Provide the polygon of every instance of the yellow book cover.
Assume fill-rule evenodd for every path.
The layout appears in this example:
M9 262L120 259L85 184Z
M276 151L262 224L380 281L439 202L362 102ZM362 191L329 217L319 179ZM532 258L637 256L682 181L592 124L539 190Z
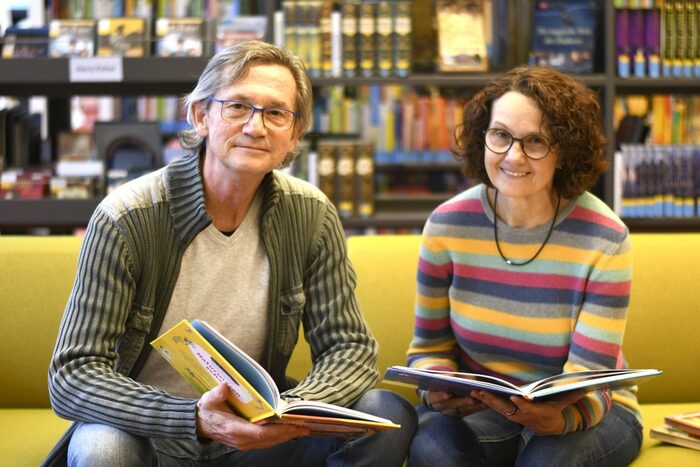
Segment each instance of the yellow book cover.
M342 49L343 71L345 76L350 77L355 76L359 58L358 55L358 7L353 0L344 0L342 4L341 11L342 19L341 23L342 45Z
M107 56L142 57L148 55L147 47L148 41L148 36L145 22L143 18L107 18L99 19L97 23L98 45L97 55L102 57Z
M355 174L354 172L356 160L356 151L355 144L351 141L337 141L338 155L336 163L335 191L336 195L335 199L339 214L343 218L348 218L353 216L355 212L355 201L354 196Z
M223 383L227 384L231 390L232 395L228 402L234 413L252 422L275 422L308 426L312 435L323 436L357 437L371 434L377 431L398 428L399 426L386 419L343 407L318 401L287 400L283 398L269 373L253 359L204 321L195 320L191 322L183 320L150 343L194 388L203 393Z
M491 7L490 0L471 1L461 0L456 1L436 0L436 18L438 45L437 62L439 71L488 71L489 59L487 51L487 44L490 26L487 11Z
M273 408L223 356L187 321L183 320L175 326L152 342L152 346L199 392L203 393L215 387L221 383L226 382L231 389L232 395L228 402L232 409L239 415L254 422L275 416L275 412Z

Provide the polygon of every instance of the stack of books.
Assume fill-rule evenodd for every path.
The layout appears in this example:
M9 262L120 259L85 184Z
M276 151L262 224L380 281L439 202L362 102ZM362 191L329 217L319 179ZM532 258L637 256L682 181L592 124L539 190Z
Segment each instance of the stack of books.
M700 450L700 411L665 416L663 425L650 429L650 437L665 442L698 450Z

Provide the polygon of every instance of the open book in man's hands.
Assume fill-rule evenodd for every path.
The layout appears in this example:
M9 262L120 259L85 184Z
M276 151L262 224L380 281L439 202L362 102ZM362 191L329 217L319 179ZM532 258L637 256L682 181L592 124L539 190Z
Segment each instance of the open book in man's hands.
M252 422L275 422L301 425L309 427L313 436L329 436L357 437L388 429L401 428L389 420L347 408L318 401L284 400L270 374L253 359L205 322L196 320L190 322L185 319L150 343L195 389L202 393L212 389L221 383L227 383L231 390L231 396L227 402L236 414Z
M661 374L661 371L654 369L614 369L592 370L564 373L539 380L525 385L519 386L497 377L479 374L421 369L399 366L392 366L387 369L384 376L384 381L397 384L413 386L421 389L438 391L467 396L471 390L484 390L500 394L507 397L513 395L520 396L531 400L580 389L591 391L603 388L613 388L633 384L631 380L639 381Z

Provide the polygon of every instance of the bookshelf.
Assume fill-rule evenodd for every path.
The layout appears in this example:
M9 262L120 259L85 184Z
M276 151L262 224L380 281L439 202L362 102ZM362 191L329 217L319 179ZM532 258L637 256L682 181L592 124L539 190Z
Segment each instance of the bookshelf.
M50 135L66 128L70 96L109 94L119 96L150 94L183 94L190 91L209 58L151 57L122 58L124 80L119 82L97 83L76 83L69 80L69 58L18 58L0 59L0 94L23 97L41 95L49 97L48 130ZM608 159L613 161L614 135L613 108L616 95L664 93L695 94L700 92L700 81L696 78L618 78L616 70L614 2L601 1L602 19L599 29L603 45L599 68L596 73L578 76L587 85L600 93L603 112L603 125L610 141ZM100 199L74 200L0 200L0 231L26 228L35 226L62 229L84 226ZM424 196L380 195L376 199L376 214L369 218L344 219L343 224L350 229L412 228L420 229L433 208L446 199L446 195ZM403 77L348 77L334 78L312 77L314 88L329 86L398 85L410 87L431 86L478 90L499 74L500 70L486 73L436 73L417 71ZM506 0L508 4L523 21L516 27L514 18L509 18L510 41L507 62L509 67L526 62L529 28L523 26L529 19L529 2ZM624 219L632 231L700 231L700 219L659 219ZM447 166L434 167L422 164L377 166L377 171L450 170ZM596 193L611 205L613 201L614 180L610 171L601 181ZM269 15L279 7L279 2L268 0L259 9Z

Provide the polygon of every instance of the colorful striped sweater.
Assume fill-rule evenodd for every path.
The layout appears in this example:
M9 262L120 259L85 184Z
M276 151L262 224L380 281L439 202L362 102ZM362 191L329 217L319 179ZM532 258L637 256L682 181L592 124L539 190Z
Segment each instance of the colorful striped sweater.
M424 230L418 270L414 336L408 352L408 365L415 367L485 373L523 384L562 372L589 369L626 367L621 348L625 327L631 281L631 246L627 226L600 200L588 192L570 201L559 215L550 239L536 260L524 266L509 265L500 257L494 240L493 211L488 202L484 185L478 185L445 202L432 213ZM636 398L636 386L624 390L592 392L565 410L566 432L585 430L597 424L614 403L620 404L641 418ZM512 228L499 221L499 243L507 258L520 262L531 258L546 236L549 224L531 228Z

